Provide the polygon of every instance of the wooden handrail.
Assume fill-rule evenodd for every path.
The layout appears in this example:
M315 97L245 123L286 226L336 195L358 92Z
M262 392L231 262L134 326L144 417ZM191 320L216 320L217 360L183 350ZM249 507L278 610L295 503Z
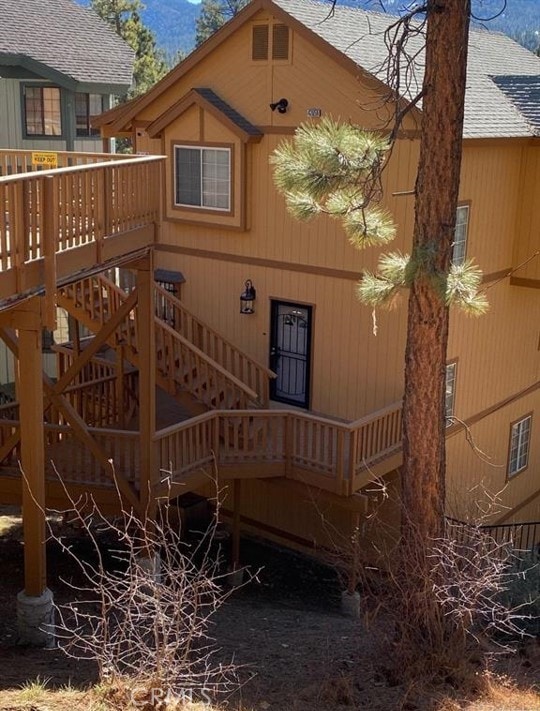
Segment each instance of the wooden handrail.
M258 368L265 373L269 378L274 379L277 377L276 373L269 368L257 361L245 351L238 347L231 341L211 327L199 318L181 301L165 289L156 283L155 288L156 292L170 303L175 310L179 310L200 327L219 339L238 354L250 361Z
M366 483L364 474L360 485L359 472L369 472L371 464L382 461L401 448L401 430L395 423L400 411L391 406L353 423L345 423L292 410L216 410L155 432L154 442L159 454L181 453L181 464L179 472L189 472L214 458L218 467L252 464L263 464L281 468L282 476L303 479L299 472L306 471L314 484L339 494L351 494ZM170 462L161 460L161 466L166 468Z
M156 325L161 329L169 334L198 356L202 360L219 373L230 382L239 389L243 391L248 398L256 402L258 397L257 393L211 358L205 353L194 345L187 339L167 324L156 318Z
M95 163L91 163L75 166L70 166L53 169L36 171L31 171L4 176L0 176L0 185L4 184L15 183L20 181L41 179L48 177L59 177L65 175L74 173L81 174L88 172L97 171L112 167L123 167L132 165L147 164L164 161L167 156L146 155L148 156L140 156L123 159L118 159Z
M162 321L164 320L196 347L250 388L257 393L257 400L260 406L267 407L269 402L269 381L277 376L270 369L259 363L251 356L230 341L192 313L180 300L158 284L155 284L156 304L156 315Z
M29 149L10 149L0 148L0 175L10 175L21 174L30 172L37 173L46 170L41 166L33 165L32 161L33 155L36 151ZM62 151L47 151L55 154L58 167L68 167L86 165L97 162L102 163L110 161L122 160L131 158L133 156L120 154Z
M161 162L166 158L158 156L139 156L91 163L84 165L19 173L0 177L0 273L14 271L2 283L9 285L12 294L19 294L24 283L28 292L45 289L49 325L53 325L54 319L53 301L60 273L63 279L67 274L58 271L57 260L62 253L62 264L70 264L73 271L102 264L105 250L114 249L113 242L108 240L134 231L143 236L143 243L151 240L161 215L161 197L158 193ZM84 246L79 255L63 253Z
M243 392L249 401L257 402L259 396L257 392L251 388L204 352L173 328L156 316L155 321L156 329L167 333L183 345L214 370L235 387ZM99 274L96 279L103 284L108 291L116 294L119 301L123 301L127 298L127 294L111 280ZM157 290L162 288L156 284Z
M375 418L382 417L390 413L401 409L402 405L402 400L399 400L374 412L364 416L356 420L347 423L347 426L353 429L358 428L370 422Z
M104 152L60 151L55 150L46 152L54 152L57 156L68 158L75 157L87 158L91 159L98 158L102 160L121 158L127 158L132 157L131 154L108 153ZM30 156L36 151L36 149L0 148L0 158L5 154L9 155L18 154Z

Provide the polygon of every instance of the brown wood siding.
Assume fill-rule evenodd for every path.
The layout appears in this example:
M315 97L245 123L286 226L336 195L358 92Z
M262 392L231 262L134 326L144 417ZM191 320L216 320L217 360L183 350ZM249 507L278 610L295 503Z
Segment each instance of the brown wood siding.
M540 467L540 445L539 416L533 416L528 468L507 481L507 470L510 424L531 412L540 413L540 389L535 392L497 411L490 416L471 426L470 434L478 452L466 440L466 433L462 432L449 439L447 444L448 477L447 490L449 513L457 518L478 515L479 503L485 509L489 500L484 492L499 493L499 504L493 511L493 519L500 519L535 491L540 490L538 474ZM538 498L526 510L532 520L540 520L540 494ZM525 520L521 511L519 520Z
M516 226L514 242L514 267L526 263L524 267L515 272L514 277L518 279L532 279L537 281L537 286L540 286L540 149L539 145L529 145L524 150L518 209L518 218Z
M158 266L181 270L186 277L182 298L202 318L264 364L268 362L270 299L313 305L312 410L332 416L354 420L401 398L406 314L406 294L395 311L376 310L377 336L373 335L373 312L356 301L354 275L375 267L381 250L356 251L348 242L338 222L322 217L309 223L297 223L288 216L282 197L274 190L269 156L312 107L371 128L382 115L374 110L373 86L356 78L295 32L292 41L293 51L289 62L251 61L251 24L247 24L185 75L138 118L152 120L193 86L209 86L255 125L268 127L262 142L246 146L245 232L217 218L212 226L164 222L162 233L162 250L157 255ZM460 200L470 204L467 257L473 257L486 274L502 274L532 255L540 232L540 152L528 141L465 141ZM478 320L453 312L448 359L460 358L454 412L459 419L469 419L534 384L540 377L540 295L537 290L517 288L507 278L493 286L487 284L490 312ZM462 492L480 477L497 490L505 484L509 422L526 412L539 410L540 390L489 415L472 427L479 437L478 445L495 467L473 453L462 433L449 440L449 488ZM395 218L399 235L389 249L410 250L414 216L414 195L400 194L414 189L418 156L418 141L403 139L398 142L383 177L385 204ZM199 114L187 114L166 132L168 136L196 141L202 128ZM246 278L252 280L257 290L256 313L248 317L239 315L239 296ZM535 490L528 472L508 485L507 501L512 507ZM231 140L217 120L203 121L205 140ZM518 273L520 277L540 278L539 258ZM286 114L270 111L269 103L286 97L290 105ZM272 20L261 12L256 21ZM530 451L537 462L537 446Z

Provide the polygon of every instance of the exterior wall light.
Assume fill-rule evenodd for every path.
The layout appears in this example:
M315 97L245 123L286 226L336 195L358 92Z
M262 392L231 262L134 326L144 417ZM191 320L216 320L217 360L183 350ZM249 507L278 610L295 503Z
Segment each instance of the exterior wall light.
M255 313L253 304L256 298L256 291L253 286L252 281L248 279L245 282L244 287L245 287L243 292L240 296L240 313L247 315Z
M282 98L278 101L270 104L270 107L273 112L277 109L278 113L285 114L289 105L287 98Z

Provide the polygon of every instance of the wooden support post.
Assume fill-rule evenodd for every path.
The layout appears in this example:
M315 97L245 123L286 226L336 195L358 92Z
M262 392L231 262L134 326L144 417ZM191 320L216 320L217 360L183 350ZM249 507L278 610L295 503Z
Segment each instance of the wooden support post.
M27 238L28 230L28 217L27 202L25 198L26 183L22 181L14 184L13 188L14 210L14 224L11 226L13 230L13 241L11 251L12 266L15 268L16 284L17 293L22 290L22 278L21 271L26 258L25 251L25 242Z
M41 247L44 260L45 292L44 315L44 326L51 331L56 330L56 244L57 233L55 207L57 203L55 192L54 177L46 177L40 182L41 202L40 206L41 216Z
M232 568L234 572L240 568L240 517L241 495L241 480L236 478L233 482L233 518L232 541Z
M112 198L112 167L105 166L103 169L103 180L101 190L102 190L103 208L103 236L111 236L113 229L113 224L112 217L113 213Z
M39 299L35 298L25 309L32 308L35 321L34 328L19 329L19 387L18 398L20 405L21 461L24 477L22 488L22 496L24 548L25 592L27 596L38 597L42 595L46 587L45 518L45 486L42 365L41 342L42 327L39 306Z
M145 268L137 268L138 316L139 395L140 458L140 495L141 509L150 519L154 519L156 502L151 493L157 480L158 464L155 460L155 451L154 440L156 420L155 392L156 388L154 292L153 259L150 254Z
M79 322L70 314L68 314L68 327L69 339L71 340L74 357L76 358L80 355L81 349L80 333Z
M118 426L123 429L125 425L125 409L126 405L125 401L124 380L125 373L124 370L124 350L122 345L120 345L115 349L116 365L115 373L116 377L115 382L115 391L117 415Z

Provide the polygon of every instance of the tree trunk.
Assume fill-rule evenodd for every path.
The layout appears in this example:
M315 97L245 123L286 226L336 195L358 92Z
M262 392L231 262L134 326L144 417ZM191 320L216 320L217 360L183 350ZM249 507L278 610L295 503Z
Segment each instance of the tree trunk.
M418 545L427 551L431 540L441 534L444 521L445 491L445 374L449 316L445 298L446 277L450 265L457 206L460 175L470 0L428 0L426 50L420 155L416 187L415 221L412 258L416 273L409 297L407 341L405 363L404 425L402 482L403 536L404 550L413 546L418 554Z

